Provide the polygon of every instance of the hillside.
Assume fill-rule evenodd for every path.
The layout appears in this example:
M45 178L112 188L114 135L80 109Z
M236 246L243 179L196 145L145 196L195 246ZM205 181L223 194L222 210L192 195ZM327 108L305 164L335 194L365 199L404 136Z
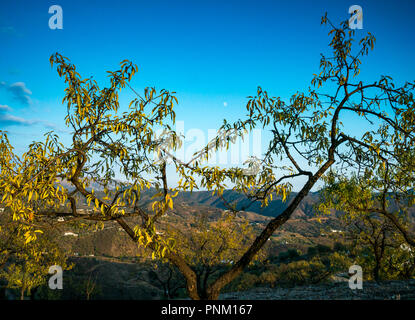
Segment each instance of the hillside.
M305 251L309 246L318 244L331 245L332 241L328 236L332 231L341 229L340 222L335 215L317 220L314 215L313 206L318 200L318 194L311 194L304 200L288 222L279 230L275 232L268 245L271 255L277 255L281 252L291 248ZM105 222L103 230L78 229L63 222L58 227L62 242L66 249L76 256L134 257L141 254L142 250L138 248L115 222ZM163 219L162 227L170 223L179 228L190 230L196 218L203 215L212 221L218 219L226 208L218 197L212 197L210 192L191 192L179 194L175 200L174 207L167 217ZM264 209L259 206L252 206L249 211L241 211L238 215L248 220L257 233L261 231L272 217L276 215L286 207L288 202L284 203L280 200L273 200L268 207ZM155 190L150 190L142 194L141 203L142 207L150 209L152 201L151 197L155 194ZM247 200L235 192L226 191L225 198L243 202ZM138 218L132 217L126 220L132 225L138 223ZM80 207L84 210L88 209L85 203Z
M370 281L364 282L362 290L351 290L348 285L348 281L343 281L321 284L306 286L298 286L290 288L285 288L281 287L275 288L257 288L250 290L240 292L224 293L219 298L223 300L415 300L415 280L408 280L406 281L385 281L378 283Z

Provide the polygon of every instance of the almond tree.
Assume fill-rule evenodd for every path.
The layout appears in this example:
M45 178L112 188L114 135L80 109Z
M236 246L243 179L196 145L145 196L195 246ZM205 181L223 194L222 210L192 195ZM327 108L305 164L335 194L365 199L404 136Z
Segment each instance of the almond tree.
M179 145L179 139L171 127L175 121L174 105L178 102L173 92L147 88L131 102L127 111L121 113L118 98L119 91L128 85L138 68L127 60L122 62L120 70L109 73L110 87L101 89L95 80L82 78L68 59L57 53L51 57L51 65L56 64L58 73L68 85L63 101L67 106L66 124L72 129L72 144L67 147L60 143L57 135L48 133L44 142L33 142L22 156L15 155L5 132L0 132L0 186L1 202L11 213L14 220L19 222L27 243L36 240L37 221L64 216L66 221L93 221L100 223L111 221L118 223L135 242L151 251L154 258L166 259L178 268L186 280L186 289L191 299L217 299L222 288L243 272L274 232L289 219L302 200L331 167L360 174L366 168L376 170L380 167L392 168L402 172L413 167L414 135L414 117L413 82L397 87L389 77L383 76L377 81L367 84L358 80L361 60L374 45L375 39L370 33L361 40L354 51L354 32L344 23L330 31L332 56L322 55L320 63L321 72L312 79L312 87L306 91L295 93L287 103L259 88L256 96L250 97L247 106L247 118L231 124L225 121L220 135L213 143L215 149L228 146L237 135L257 127L271 130L272 136L268 149L261 161L262 169L255 175L241 168L225 169L203 165L212 147L211 143L192 163L184 163L170 154ZM173 208L173 198L180 192L203 187L222 195L225 188L231 188L246 195L252 203L259 201L266 205L273 195L286 199L291 190L291 180L302 176L307 180L283 212L276 212L275 216L228 270L202 289L197 274L176 247L174 239L157 232L161 221ZM348 131L346 112L374 126L360 134ZM180 178L177 186L169 188L166 171L165 155L169 155ZM140 203L140 195L150 187L157 189L150 211ZM400 174L400 180L391 181L409 190L414 180L412 170L407 178ZM94 212L85 214L78 209L80 198L95 208ZM101 197L92 186L92 182L101 186L105 195ZM232 211L246 209L224 200ZM154 131L164 129L168 137L157 138ZM117 169L125 178L125 183L114 179ZM133 226L127 219L133 216L139 217L140 222ZM153 161L153 152L160 152L161 160ZM321 22L330 23L325 16Z
M29 243L24 244L24 237L13 229L8 235L5 242L1 241L5 239L0 238L0 246L2 246L2 252L0 252L0 258L6 258L0 268L0 278L5 279L7 283L6 287L19 290L21 300L24 300L26 294L33 297L35 291L46 282L50 276L49 271L49 267L55 265L61 266L63 270L69 270L73 266L67 262L67 256L60 249L56 242L49 238L49 234L43 234L39 236L37 241L32 241ZM9 243L10 237L13 237L13 243ZM6 233L2 230L2 236Z
M414 228L408 208L413 210L413 193L411 189L405 189L404 185L396 183L392 186L387 185L389 180L395 174L380 167L377 171L367 168L366 173L358 177L354 175L350 177L342 176L337 172L330 172L325 178L325 186L320 194L321 198L319 208L322 213L331 214L333 209L341 213L340 218L345 227L345 236L351 245L351 250L357 260L357 264L362 266L371 279L377 280L402 278L407 279L412 278L415 274L415 249L411 232Z
M256 175L247 175L239 168L221 170L207 166L199 167L197 173L203 177L202 186L215 191L221 196L229 181L233 183L233 189L246 195L251 204L260 201L265 207L274 195L285 200L292 188L292 182L299 177L305 178L305 182L283 212L275 212L275 216L241 257L226 274L221 275L208 289L208 297L217 298L222 288L240 274L275 231L289 219L302 200L325 174L336 171L341 177L372 175L376 177L381 189L379 204L369 209L385 216L401 233L409 244L414 245L414 237L401 221L398 210L391 210L386 193L393 192L400 205L410 206L414 200L415 166L415 123L414 82L407 82L401 86L396 85L390 76L382 76L377 81L366 83L359 79L361 60L374 47L375 37L369 33L356 43L355 31L348 28L347 22L341 23L340 27L336 27L324 16L321 23L331 25L330 56L321 55L319 74L315 74L307 91L294 94L288 103L277 97L272 97L259 86L256 96L250 97L246 107L248 112L246 119L231 124L225 121L221 129L243 131L258 127L271 130L272 138L262 160L262 170ZM250 206L242 207L223 198L224 202L234 211L245 210ZM357 207L363 194L357 194L352 200ZM361 131L353 124L358 120Z
M210 284L223 272L231 267L234 263L247 249L255 237L255 232L247 219L243 217L236 217L233 213L224 211L218 219L214 221L208 221L208 217L204 216L200 216L194 219L195 226L189 230L181 230L181 227L171 226L167 230L172 238L176 239L177 243L176 250L181 256L183 256L188 264L196 274L197 284L199 295L201 299L207 299L207 290ZM265 255L265 251L261 250L254 258L251 262L256 262L262 260Z
M24 235L24 246L38 239L36 234L42 231L42 222L58 222L57 218L65 217L65 223L94 222L101 226L106 222L116 222L136 242L152 252L152 257L167 259L179 269L186 279L187 289L192 298L198 298L195 273L174 248L174 239L163 236L157 229L162 218L173 209L173 199L180 190L192 190L197 186L192 175L182 174L180 185L174 188L168 187L164 154L175 149L180 143L176 133L170 129L175 120L174 104L178 104L174 93L163 89L157 93L156 88L145 88L142 96L130 87L137 96L129 105L126 112L120 113L119 93L130 81L138 67L127 60L122 61L120 71L109 71L110 87L101 89L95 80L82 78L68 59L57 53L50 57L51 66L56 64L58 73L68 85L63 101L67 106L66 125L72 129L72 144L67 147L60 142L58 136L52 132L47 133L45 141L30 144L27 152L20 156L14 153L6 132L0 130L0 197L2 205L13 220L18 223L18 232ZM150 211L140 203L141 193L151 188L156 190ZM94 208L92 213L79 209L83 201ZM130 217L138 217L140 222L133 226L126 220ZM117 170L126 181L114 179ZM173 161L178 171L183 164L179 161ZM161 138L156 135L157 129L164 130ZM97 193L97 189L103 189L104 197ZM153 153L159 153L159 158L155 161Z

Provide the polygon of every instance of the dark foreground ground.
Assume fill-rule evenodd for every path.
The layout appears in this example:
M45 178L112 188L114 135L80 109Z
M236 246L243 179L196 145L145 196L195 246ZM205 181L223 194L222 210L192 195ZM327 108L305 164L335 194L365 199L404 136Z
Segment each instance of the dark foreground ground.
M348 282L337 282L326 284L307 286L298 286L291 288L256 288L248 291L222 294L219 299L254 300L415 300L415 280L407 281L385 281L378 284L374 282L364 282L362 290L351 290L348 285Z
M37 300L155 300L165 299L163 291L157 281L146 279L143 266L139 263L131 262L116 262L111 259L93 257L75 259L76 265L74 269L63 273L63 290L49 290L46 284L31 297ZM350 290L347 278L338 276L331 282L309 285L289 287L278 286L273 288L265 287L258 287L243 291L224 293L220 295L220 300L415 300L415 279L402 281L363 282L363 289ZM14 300L19 298L19 292L7 289L2 296L0 293L0 299ZM181 294L177 299L186 299L186 294Z

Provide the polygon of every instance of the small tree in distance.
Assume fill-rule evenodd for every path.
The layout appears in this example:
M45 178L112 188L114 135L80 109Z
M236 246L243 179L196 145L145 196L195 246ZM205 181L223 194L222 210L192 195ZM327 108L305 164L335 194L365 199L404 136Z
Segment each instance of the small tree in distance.
M181 256L185 257L186 261L189 265L195 271L198 281L197 285L202 299L206 299L207 288L216 277L232 266L235 262L247 249L255 238L255 233L248 220L242 217L236 217L231 212L224 211L220 217L215 221L208 221L208 216L199 216L194 218L195 226L190 230L181 230L177 227L172 226L168 228L169 235L177 241L176 249ZM251 262L259 261L264 258L266 252L260 251Z
M57 64L58 73L68 85L63 102L67 104L66 124L73 130L71 146L65 147L52 132L48 134L45 142L34 142L22 157L15 155L5 132L0 132L0 195L2 204L10 210L13 219L20 222L27 242L36 241L37 221L64 216L68 222L86 220L99 222L110 221L118 223L135 242L151 251L154 257L160 257L175 265L185 278L187 291L191 299L217 299L222 289L239 275L253 260L274 232L289 219L304 197L329 170L334 170L347 177L352 173L359 176L368 171L381 180L385 180L407 198L414 197L408 190L414 187L414 113L413 82L397 88L390 77L383 76L376 82L365 84L357 78L360 71L361 58L374 46L375 39L370 33L359 42L354 50L354 30L349 30L346 22L330 30L332 57L322 56L320 63L321 72L312 79L312 87L305 92L297 92L287 103L259 88L255 97L249 97L247 118L230 125L226 120L222 129L237 134L258 127L271 130L272 136L268 149L261 161L263 169L255 175L249 175L241 168L222 169L203 165L203 160L209 156L207 147L203 157L185 164L172 156L172 163L181 179L174 189L167 184L166 161L153 161L152 156L156 150L165 155L168 151L159 147L167 142L173 151L178 145L177 134L170 128L175 119L174 106L177 102L175 94L165 90L158 92L153 88L146 88L143 95L131 101L128 111L119 115L118 92L127 85L138 68L130 62L122 61L120 70L109 73L111 87L101 89L94 80L81 78L70 61L57 53L51 57L51 64ZM200 277L188 262L173 238L157 232L161 219L173 210L173 199L180 192L202 188L213 191L222 197L224 189L230 188L247 196L253 202L260 201L264 206L276 196L286 200L292 188L291 180L301 176L307 180L283 212L276 212L274 217L233 263L231 267L203 288ZM350 131L344 116L345 112L368 123L372 127L360 135ZM151 187L157 189L150 211L139 202L142 192ZM79 197L95 208L95 212L84 214L79 211ZM215 147L229 147L230 138L217 137ZM169 138L162 141L154 136L157 128L165 129ZM385 217L400 226L396 213L384 210ZM102 186L105 196L100 196L90 185L93 181ZM120 170L127 182L114 181L115 170ZM127 217L138 216L141 222L134 226L129 225ZM245 210L228 201L223 199L231 211ZM408 243L413 244L413 237L402 227L400 231L405 232ZM307 166L302 165L301 159L306 159ZM323 16L322 23L331 23ZM385 171L394 173L393 179ZM195 183L198 176L201 182Z
M403 191L402 187L397 184L390 188L385 184L388 180L379 180L378 175L364 175L359 180L355 177L347 178L332 173L325 176L326 186L320 194L322 200L318 208L324 213L328 211L328 207L344 212L340 217L345 227L344 237L351 243L351 254L356 257L356 262L365 269L369 279L373 279L377 281L387 279L409 279L415 276L415 249L410 232L411 228L411 222L407 211L412 205L406 201L411 199L411 190L407 190L409 196ZM393 192L394 187L398 187L401 189Z

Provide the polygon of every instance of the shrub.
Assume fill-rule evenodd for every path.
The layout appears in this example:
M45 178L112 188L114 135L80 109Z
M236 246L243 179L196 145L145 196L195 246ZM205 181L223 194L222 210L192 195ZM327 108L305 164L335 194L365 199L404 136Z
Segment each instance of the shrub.
M290 262L299 258L300 257L300 253L298 250L294 249L289 249L288 251L282 252L279 254L278 259L279 261L284 262Z
M345 252L347 251L347 247L342 243L341 242L337 242L334 244L333 251L338 252Z
M319 253L319 254L323 254L332 252L332 249L328 246L320 244L319 243L316 247L316 248Z
M267 272L263 272L259 277L259 282L263 285L267 285L271 287L272 289L276 284L277 279L277 275L275 272L269 271L265 271Z

